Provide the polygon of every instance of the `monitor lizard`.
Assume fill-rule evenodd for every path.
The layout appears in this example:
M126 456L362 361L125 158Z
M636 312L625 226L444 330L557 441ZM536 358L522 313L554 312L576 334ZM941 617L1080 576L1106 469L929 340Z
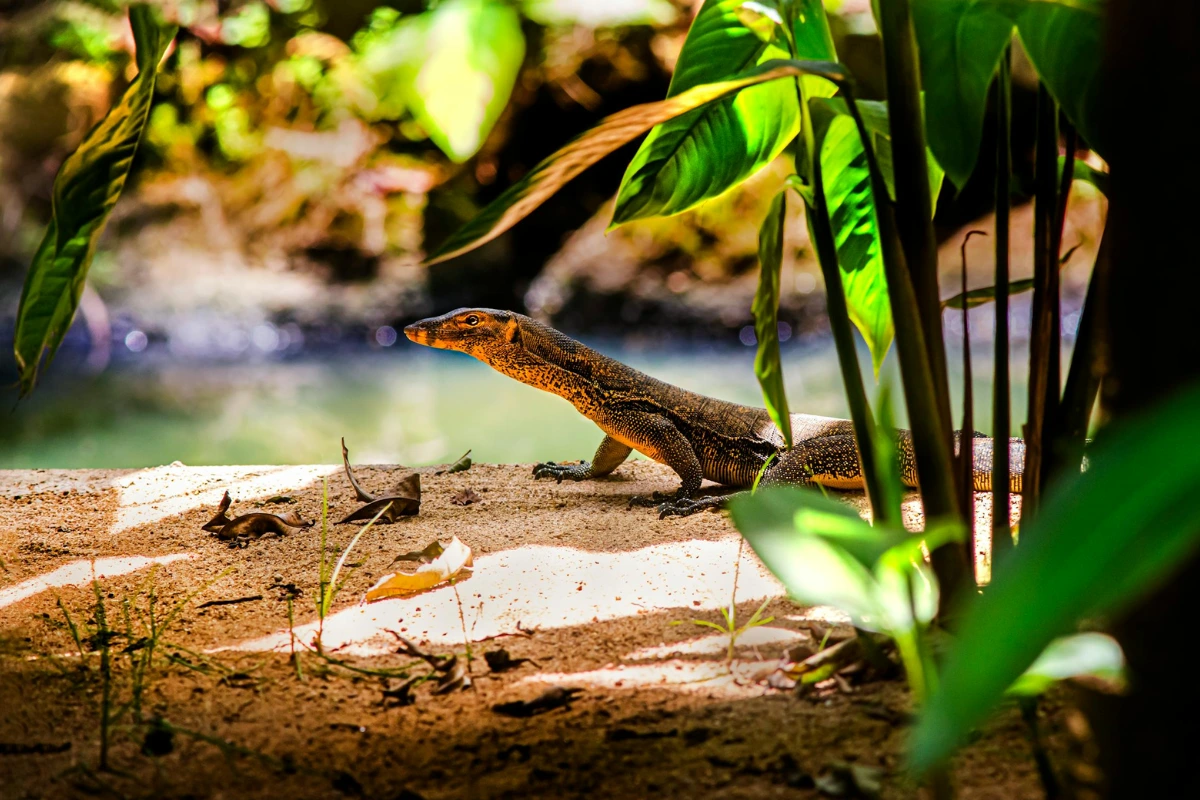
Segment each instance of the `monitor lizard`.
M481 308L465 308L408 325L403 332L415 343L469 354L514 379L566 399L606 434L592 460L575 464L541 463L533 468L533 476L580 481L609 475L635 450L675 470L682 484L673 497L656 492L651 498L633 497L629 505L658 506L660 517L689 514L723 505L727 497L698 496L704 478L731 488L749 488L767 463L761 484L814 484L837 489L858 489L864 486L852 424L849 420L802 414L791 414L793 448L786 448L783 436L765 410L708 397L665 383L602 354L536 320L514 312ZM981 433L974 433L974 489L991 491L992 441ZM901 481L908 487L917 488L917 474L910 431L898 430ZM1020 493L1024 458L1024 443L1019 439L1011 439L1011 491Z

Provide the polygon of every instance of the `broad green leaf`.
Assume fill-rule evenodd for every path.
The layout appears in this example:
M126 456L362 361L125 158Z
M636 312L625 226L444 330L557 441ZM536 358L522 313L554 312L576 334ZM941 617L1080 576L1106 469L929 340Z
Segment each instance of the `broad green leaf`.
M887 105L885 101L873 101L857 100L856 105L870 135L881 174L891 200L895 201L895 193L892 146ZM927 150L927 165L932 203L935 209L945 173L932 152ZM814 101L828 107L830 111L842 114L850 114L845 100L839 97Z
M454 161L463 162L477 152L506 106L524 58L525 43L516 9L497 0L448 0L416 19L421 31L420 46L405 54L404 70L410 95L409 105L417 121L426 129L434 143Z
M737 498L731 508L734 522L764 564L783 582L790 596L802 603L833 606L849 614L857 626L874 629L879 616L875 600L875 583L870 571L844 548L794 526L793 520L779 520L776 514L763 512L765 499L770 495L785 492L804 492L817 498L821 496L810 490L768 488L760 491L752 498ZM838 528L848 522L841 512L802 508L805 516L800 520L827 521ZM858 519L858 524L871 533L870 526Z
M1089 677L1117 687L1123 686L1125 678L1125 661L1123 652L1118 642L1110 636L1099 633L1083 633L1053 640L1032 665L1007 689L1007 695L1034 696L1041 695L1056 683L1070 678Z
M678 13L668 0L604 0L600 2L593 0L523 0L522 7L526 16L542 25L577 25L589 28L599 28L617 26L652 24L665 25L675 19Z
M494 239L530 213L586 168L661 122L672 119L743 88L766 82L808 74L815 74L835 83L844 84L848 78L839 65L821 62L779 60L763 64L732 80L699 86L662 101L635 106L610 116L542 161L449 238L425 264L434 264L464 253Z
M766 409L782 434L787 448L793 446L789 411L782 371L778 330L778 314L787 192L785 188L774 197L760 229L758 247L760 270L759 284L752 305L757 341L755 373L763 392Z
M884 553L907 539L910 534L881 527L872 527L845 503L826 497L811 489L775 486L763 488L752 497L738 497L731 508L734 521L740 532L748 536L755 531L787 528L828 539L843 549L865 569L871 569Z
M1101 66L1103 59L1103 3L1077 1L1072 3L1025 0L1024 7L1017 19L1018 33L1032 64L1056 101L1090 147L1105 158L1109 157L1109 143L1104 122Z
M1200 391L1195 386L1139 416L1108 427L1089 450L1087 472L1066 476L1044 499L1038 515L1022 530L1021 545L999 564L987 593L971 600L960 619L958 637L947 655L939 690L924 708L913 739L912 764L921 773L947 758L1054 639L1072 633L1081 619L1116 614L1149 592L1189 558L1200 542L1200 505L1195 502L1195 487L1200 484L1200 448L1189 445L1200 440Z
M31 265L22 292L14 336L14 349L22 397L32 392L45 354L45 364L50 364L69 327L79 303L97 243L111 211L123 190L151 105L158 66L177 28L160 23L156 12L144 4L129 7L129 17L134 36L138 73L119 101L64 162L56 178L53 193L51 222Z
M954 184L961 190L973 171L980 148L988 91L1001 58L1012 37L1014 21L1005 4L994 0L911 0L913 22L918 42L925 99L927 137L930 148Z
M706 107L653 128L628 167L619 190L612 223L613 227L635 219L680 213L735 186L775 158L800 130L796 86L789 80L747 89ZM784 43L766 44L738 18L744 0L707 0L694 21L683 46L668 93L668 99L699 85L726 80L757 64L789 56ZM808 47L797 54L796 58L831 61L833 57L832 44ZM823 12L812 24L826 25Z
M876 596L883 622L882 629L893 634L912 631L919 625L927 625L936 616L939 602L939 587L932 569L925 561L925 552L931 552L947 544L963 541L965 534L961 525L952 522L934 525L919 535L894 534L900 540L880 555L873 569L877 584Z

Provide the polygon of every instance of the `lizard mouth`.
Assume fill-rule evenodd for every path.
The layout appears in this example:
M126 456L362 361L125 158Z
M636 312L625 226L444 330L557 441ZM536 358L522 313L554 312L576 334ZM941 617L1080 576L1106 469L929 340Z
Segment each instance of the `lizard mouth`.
M439 319L433 318L416 322L404 328L404 333L408 339L418 344L438 349L459 349L455 343L461 338L452 331L446 331L442 327Z

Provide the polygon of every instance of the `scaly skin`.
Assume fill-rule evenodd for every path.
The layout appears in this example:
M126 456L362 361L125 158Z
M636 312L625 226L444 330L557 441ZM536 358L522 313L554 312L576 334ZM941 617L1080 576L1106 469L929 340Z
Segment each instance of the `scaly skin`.
M776 456L764 474L762 484L816 484L839 489L858 489L864 486L851 421L803 414L791 414L794 447L789 450L765 410L706 397L663 382L605 356L535 320L513 312L490 309L461 309L405 327L406 337L419 344L467 353L520 382L559 395L573 404L580 413L597 424L605 435L592 461L575 464L539 463L533 476L579 481L610 474L635 450L674 469L683 483L673 497L634 498L629 505L659 505L660 516L685 515L720 506L725 498L697 497L703 478L732 488L749 488L769 458ZM974 489L990 491L992 441L976 432L974 444ZM902 479L908 487L918 487L910 432L900 429L897 435ZM1011 491L1020 492L1025 449L1020 439L1011 440Z

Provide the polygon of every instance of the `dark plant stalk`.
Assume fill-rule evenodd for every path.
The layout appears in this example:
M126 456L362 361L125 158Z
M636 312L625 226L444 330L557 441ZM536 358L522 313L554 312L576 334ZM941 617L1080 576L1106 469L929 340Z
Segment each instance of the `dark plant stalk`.
M1061 381L1060 343L1059 268L1055 244L1058 215L1058 112L1055 102L1044 84L1039 83L1035 164L1034 275L1028 394L1028 415L1024 433L1026 456L1024 473L1022 515L1027 516L1036 513L1046 475L1047 417L1058 407Z
M1038 719L1038 711L1039 701L1037 697L1022 699L1019 704L1023 720L1026 724L1033 755L1046 800L1057 800L1062 794L1060 782L1043 740Z
M960 501L964 516L969 525L968 554L974 578L978 582L978 571L975 565L978 551L974 521L975 516L974 471L974 421L973 374L970 349L969 316L970 310L968 305L964 304L962 311L963 382L964 380L962 422L958 448L958 454ZM966 247L972 235L987 235L983 231L972 230L965 235L961 247L961 290L965 297L967 290L967 266Z
M995 188L995 322L993 400L992 535L992 563L1013 547L1010 520L1010 459L1011 415L1009 349L1009 289L1011 176L1012 168L1011 135L1011 45L1000 61L996 90L997 154Z
M896 332L896 340L926 519L963 519L955 488L949 398L937 281L937 251L932 226L932 201L929 189L915 37L908 0L883 0L878 6L888 92L896 203L891 205L864 125L853 103L849 104L867 151L880 230L883 260ZM946 545L933 553L931 560L940 584L943 610L967 582L968 562L963 544Z
M1080 321L1059 412L1059 438L1053 449L1052 473L1062 469L1079 469L1092 412L1108 362L1107 323L1103 318L1107 302L1108 281L1111 267L1110 242L1106 224L1105 232L1101 238Z
M926 141L922 107L919 62L909 0L885 0L879 3L879 23L882 39L893 155L896 223L919 313L942 429L943 446L949 452L951 445L951 415L937 276L937 245L932 223L933 209L927 169Z

